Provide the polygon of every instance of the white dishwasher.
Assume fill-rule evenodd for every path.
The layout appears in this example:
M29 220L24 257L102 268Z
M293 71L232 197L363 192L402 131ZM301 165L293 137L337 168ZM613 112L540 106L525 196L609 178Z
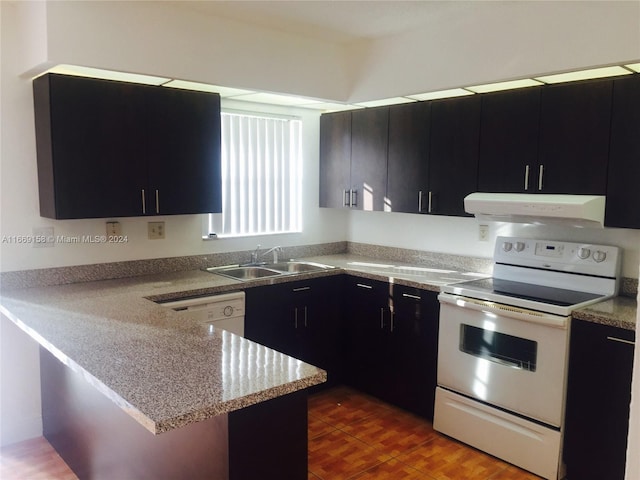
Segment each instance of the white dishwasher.
M245 294L243 291L225 294L213 295L159 303L164 307L170 308L194 321L208 324L214 328L226 330L244 337Z

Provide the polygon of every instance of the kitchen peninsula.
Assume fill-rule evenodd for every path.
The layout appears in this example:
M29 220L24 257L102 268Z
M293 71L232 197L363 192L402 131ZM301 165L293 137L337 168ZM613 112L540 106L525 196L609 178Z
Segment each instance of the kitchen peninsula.
M142 277L3 291L1 311L40 344L40 352L44 435L80 478L194 478L239 479L259 478L258 472L277 472L285 478L307 478L307 427L306 388L325 382L326 372L263 346L224 331L209 331L206 325L185 322L174 312L145 298L183 292L233 288L229 280L200 270Z

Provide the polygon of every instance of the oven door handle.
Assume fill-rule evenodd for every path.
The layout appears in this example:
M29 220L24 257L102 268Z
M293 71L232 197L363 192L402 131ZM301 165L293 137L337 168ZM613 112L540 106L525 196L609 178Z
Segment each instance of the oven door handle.
M567 329L570 318L569 316L560 316L512 306L445 293L440 293L438 298L441 303L446 303L463 308L490 313L532 323L563 329Z

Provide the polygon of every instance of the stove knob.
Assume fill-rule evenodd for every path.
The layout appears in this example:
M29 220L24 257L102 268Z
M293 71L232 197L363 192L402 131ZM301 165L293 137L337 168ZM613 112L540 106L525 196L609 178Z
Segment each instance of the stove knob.
M503 242L502 247L503 251L508 252L512 250L513 244L510 242Z
M599 263L603 262L606 258L606 252L598 250L593 253L593 259L598 263Z
M232 306L226 306L223 311L224 316L227 317L231 316L232 315L234 310Z
M590 249L585 247L580 247L578 250L577 254L580 259L588 259L591 253Z
M515 249L518 253L519 252L523 251L525 247L525 243L523 242L518 241L515 245Z

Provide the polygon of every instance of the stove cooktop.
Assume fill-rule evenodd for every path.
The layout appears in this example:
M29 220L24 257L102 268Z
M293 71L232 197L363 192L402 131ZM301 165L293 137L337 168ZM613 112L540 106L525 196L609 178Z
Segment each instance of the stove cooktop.
M587 302L591 303L604 299L605 295L538 285L495 278L487 278L452 285L463 295L475 298L497 301L509 304L519 300L545 305L564 307L573 309L578 305L583 305Z

